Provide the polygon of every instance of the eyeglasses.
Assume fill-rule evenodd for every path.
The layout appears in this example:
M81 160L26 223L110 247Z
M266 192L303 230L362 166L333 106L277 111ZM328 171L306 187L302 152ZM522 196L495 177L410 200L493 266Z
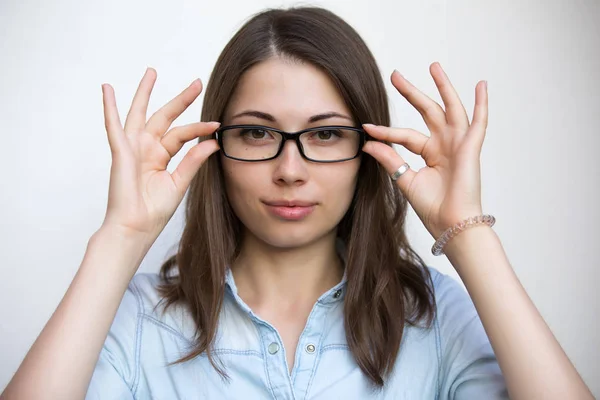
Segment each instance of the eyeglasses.
M258 125L232 125L221 127L214 133L222 152L225 156L232 159L249 162L272 160L280 155L286 140L294 140L303 158L310 161L328 163L345 161L357 158L367 137L367 133L363 129L345 126L325 126L307 129L292 133L269 127Z

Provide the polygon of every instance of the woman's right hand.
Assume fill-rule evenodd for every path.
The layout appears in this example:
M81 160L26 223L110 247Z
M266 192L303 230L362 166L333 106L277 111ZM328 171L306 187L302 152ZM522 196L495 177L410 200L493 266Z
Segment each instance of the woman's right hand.
M154 241L169 221L182 199L192 179L206 159L219 148L216 140L210 139L200 142L190 149L172 174L166 170L169 161L187 142L201 136L211 135L219 126L219 122L201 122L175 127L166 132L172 123L196 98L202 90L202 83L198 78L186 89L156 112L146 121L146 114L150 95L156 80L156 71L152 68L148 68L140 83L123 127L119 117L113 88L108 84L102 84L105 124L112 156L107 212L102 226L116 228L127 234L146 237Z

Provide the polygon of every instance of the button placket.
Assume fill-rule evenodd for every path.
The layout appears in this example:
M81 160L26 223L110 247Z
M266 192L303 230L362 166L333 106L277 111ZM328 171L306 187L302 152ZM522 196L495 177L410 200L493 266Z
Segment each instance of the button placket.
M294 398L292 383L290 379L285 358L285 353L281 339L276 329L265 321L259 328L261 336L266 367L267 378L270 383L270 387L275 398L290 399Z
M305 328L301 334L297 349L296 360L292 377L296 398L306 398L311 381L314 378L316 369L319 363L320 351L318 351L322 342L322 335L327 331L328 315L333 306L332 295L331 291L326 297L316 303L308 318Z

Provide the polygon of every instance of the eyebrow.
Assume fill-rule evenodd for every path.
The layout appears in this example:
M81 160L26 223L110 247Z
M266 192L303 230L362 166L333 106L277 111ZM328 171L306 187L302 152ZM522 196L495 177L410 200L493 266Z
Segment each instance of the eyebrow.
M246 116L251 116L262 119L272 122L277 122L275 117L270 114L264 112L253 110L249 110L241 112L235 115L231 118L232 120L239 117ZM338 117L353 121L353 119L345 115L335 112L331 111L331 112L324 113L311 116L308 120L308 123L311 123L330 118L334 117Z

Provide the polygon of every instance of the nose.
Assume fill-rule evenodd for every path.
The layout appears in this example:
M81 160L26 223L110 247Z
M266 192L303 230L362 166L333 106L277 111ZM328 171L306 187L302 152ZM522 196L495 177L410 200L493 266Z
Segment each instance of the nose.
M303 158L297 145L293 140L287 140L279 156L273 160L275 163L275 168L273 176L274 182L278 184L293 184L298 185L306 182L308 178L307 161Z

